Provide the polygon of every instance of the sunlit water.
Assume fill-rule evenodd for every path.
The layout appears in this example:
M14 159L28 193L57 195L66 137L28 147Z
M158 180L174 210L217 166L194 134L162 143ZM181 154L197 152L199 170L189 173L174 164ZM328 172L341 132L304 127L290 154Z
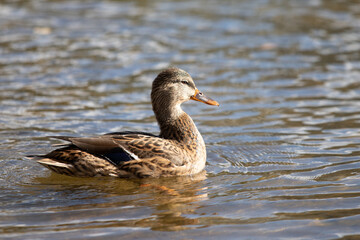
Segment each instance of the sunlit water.
M0 238L5 239L134 239L227 239L232 238L257 239L360 239L360 8L357 1L268 1L264 0L232 1L34 1L0 1ZM184 104L183 108L192 116L207 143L208 159L205 174L191 177L138 180L107 178L73 178L55 174L23 156L48 152L57 141L46 137L53 135L86 136L124 130L159 132L149 101L151 83L155 76L169 65L181 67L192 75L199 89L220 102L219 109L196 102Z

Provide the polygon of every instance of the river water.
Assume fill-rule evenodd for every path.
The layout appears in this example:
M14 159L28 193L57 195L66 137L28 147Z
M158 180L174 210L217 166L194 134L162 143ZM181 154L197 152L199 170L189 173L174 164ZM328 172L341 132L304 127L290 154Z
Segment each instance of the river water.
M360 239L360 6L357 1L294 0L194 1L0 1L0 239ZM46 137L54 135L85 136L127 130L158 132L149 97L152 80L163 69L171 65L185 69L192 75L199 89L219 102L219 109L193 101L183 105L184 110L194 119L206 142L208 155L206 173L199 176L161 179L132 180L109 178L74 178L56 174L23 156L46 153L60 142Z

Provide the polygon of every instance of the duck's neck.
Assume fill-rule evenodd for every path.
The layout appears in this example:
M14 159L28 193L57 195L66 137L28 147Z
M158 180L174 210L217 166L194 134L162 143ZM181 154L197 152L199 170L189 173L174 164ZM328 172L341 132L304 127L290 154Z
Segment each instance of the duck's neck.
M190 116L185 113L179 106L177 113L173 112L165 114L167 110L167 108L160 112L154 111L160 127L160 137L171 140L174 140L181 144L184 150L188 150L187 153L188 158L186 158L189 162L194 163L190 167L190 173L197 173L203 169L204 169L206 160L206 149L204 141L201 135ZM165 118L165 116L174 116L171 118ZM170 111L175 109L177 108L171 108Z
M198 141L201 136L197 128L192 120L189 115L184 112L181 108L179 104L175 106L165 107L158 111L154 110L160 129L160 137L167 139L175 140L186 144L190 144L194 141Z
M159 123L160 127L160 137L167 139L172 139L187 144L191 144L192 142L197 140L199 133L198 135L198 130L195 125L191 118L190 118L184 111L183 114L176 119L171 120L166 122L163 122Z

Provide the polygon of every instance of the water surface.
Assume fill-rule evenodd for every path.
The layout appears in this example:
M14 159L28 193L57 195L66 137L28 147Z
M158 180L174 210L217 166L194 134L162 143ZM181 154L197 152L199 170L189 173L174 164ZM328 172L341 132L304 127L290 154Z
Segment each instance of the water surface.
M265 1L66 1L0 1L0 238L7 239L143 239L236 239L353 239L360 238L360 80L360 7L356 1ZM220 107L216 108L194 102L184 104L183 109L192 116L207 143L208 159L205 173L198 176L162 179L133 180L109 178L75 178L55 174L23 156L48 152L57 141L46 137L53 135L86 136L124 130L158 132L149 97L152 80L163 69L171 65L185 69L192 75L199 89L220 102Z

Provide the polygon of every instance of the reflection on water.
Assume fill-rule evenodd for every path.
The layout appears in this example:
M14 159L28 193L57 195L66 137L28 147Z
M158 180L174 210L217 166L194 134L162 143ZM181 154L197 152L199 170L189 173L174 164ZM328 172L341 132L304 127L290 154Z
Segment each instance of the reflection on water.
M157 239L162 238L248 238L355 239L360 235L359 182L360 104L360 68L359 43L360 9L355 1L159 1L85 1L0 1L0 238L28 239L135 238ZM158 72L169 65L181 67L192 75L200 89L220 102L220 108L212 108L193 102L184 105L184 109L192 116L207 143L208 159L206 170L202 175L182 178L134 180L106 178L73 178L54 174L22 156L47 152L58 141L45 137L51 135L69 135L84 136L126 130L158 132L149 100L151 82Z
M21 200L8 205L6 211L8 225L5 232L9 234L29 231L33 232L46 233L49 227L56 231L69 231L75 223L77 230L88 229L96 230L97 234L106 233L108 228L146 228L154 230L169 231L188 229L198 224L199 220L187 217L188 214L194 213L199 206L199 202L208 199L204 182L205 178L205 172L195 176L178 178L134 180L106 178L91 179L67 177L51 174L51 176L34 178L24 194L20 198ZM18 221L19 214L21 218L21 224L13 227L13 223ZM46 206L42 205L43 201L47 202Z

